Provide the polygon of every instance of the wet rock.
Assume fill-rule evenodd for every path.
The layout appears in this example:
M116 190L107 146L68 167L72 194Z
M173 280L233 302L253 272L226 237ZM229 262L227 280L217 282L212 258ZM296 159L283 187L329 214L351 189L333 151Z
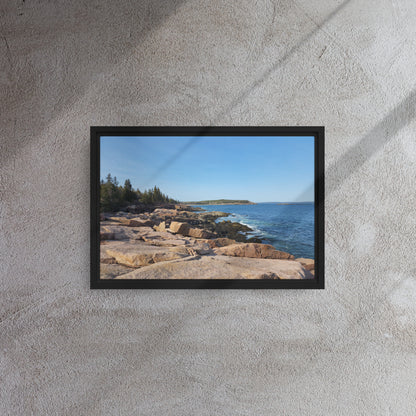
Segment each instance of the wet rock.
M261 239L257 237L250 237L252 238L248 238L246 241L249 243L262 243L262 239Z
M219 211L213 211L209 212L205 212L199 213L197 214L200 219L204 221L214 221L219 218L224 217L226 217L230 215L231 214Z
M223 237L233 239L239 242L246 242L247 239L245 233L252 231L250 227L239 223L226 220L227 221L222 221L218 223L213 222L206 225L205 228L211 231L216 233L219 237Z

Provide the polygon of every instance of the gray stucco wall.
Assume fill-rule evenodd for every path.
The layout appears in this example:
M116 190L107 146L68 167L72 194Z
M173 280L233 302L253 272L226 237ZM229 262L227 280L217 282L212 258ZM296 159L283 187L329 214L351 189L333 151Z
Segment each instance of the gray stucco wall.
M416 414L416 218L415 209L416 148L415 127L416 6L413 0L219 1L152 0L130 1L1 1L1 95L0 190L1 194L0 413L6 415L408 415ZM89 125L326 125L326 291L89 291Z

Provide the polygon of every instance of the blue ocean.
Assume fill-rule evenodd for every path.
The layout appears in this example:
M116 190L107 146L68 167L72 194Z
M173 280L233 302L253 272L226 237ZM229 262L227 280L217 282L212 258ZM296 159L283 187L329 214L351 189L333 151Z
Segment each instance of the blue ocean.
M230 213L230 216L217 219L217 222L227 220L240 223L249 226L253 231L247 234L248 237L257 237L261 239L263 243L273 245L276 249L290 253L297 257L301 257L315 259L314 246L314 203L308 203L289 205L279 205L275 202L269 202L267 203L258 203L254 205L194 205L202 208L207 211L218 211Z

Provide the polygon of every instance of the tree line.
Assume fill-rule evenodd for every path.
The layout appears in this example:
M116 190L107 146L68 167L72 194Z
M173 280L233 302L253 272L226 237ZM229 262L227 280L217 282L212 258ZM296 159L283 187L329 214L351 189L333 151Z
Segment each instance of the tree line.
M120 185L116 177L112 177L111 174L107 174L106 180L100 180L100 208L101 212L111 212L118 211L130 205L138 204L155 205L166 203L177 203L177 201L162 193L158 187L146 190L142 192L138 189L133 188L130 180L126 179L123 186Z

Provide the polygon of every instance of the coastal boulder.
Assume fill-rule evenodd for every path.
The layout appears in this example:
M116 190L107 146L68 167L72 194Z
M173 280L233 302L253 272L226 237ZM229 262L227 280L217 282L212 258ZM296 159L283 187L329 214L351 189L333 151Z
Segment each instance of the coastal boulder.
M100 266L100 279L112 279L119 276L129 273L134 269L118 264L114 264L102 263Z
M236 241L232 239L224 237L225 238L217 238L211 241L215 244L211 247L223 247L233 244L236 244ZM210 246L211 246L211 242L209 242Z
M245 257L263 259L294 259L294 256L288 253L276 250L272 245L263 244L255 243L241 243L237 244L232 244L227 246L214 249L214 252L217 254L236 257Z
M100 263L107 264L113 264L117 263L115 259L107 254L106 254L104 250L100 248Z
M117 216L113 216L111 217L107 217L107 220L125 225L127 225L129 221L129 219L125 217Z
M153 230L148 227L136 227L138 228L124 226L120 225L106 225L101 227L100 236L102 240L119 240L140 239L141 235ZM103 236L101 234L105 235Z
M210 247L211 248L216 248L223 247L229 245L238 243L234 240L229 238L214 238L212 239L205 239L204 242L208 244Z
M180 235L164 231L157 232L152 230L152 232L149 232L142 235L142 240L149 244L157 246L164 246L168 247L179 246L183 246L189 244L188 238Z
M178 210L179 211L191 211L195 210L195 208L184 204L176 204L175 206L174 204L174 209Z
M166 219L168 219L173 218L177 216L179 212L175 209L157 208L151 214L153 218Z
M138 218L135 218L128 220L126 223L127 226L132 227L150 227L154 225L155 224L153 220L147 219Z
M296 258L298 259L294 260L302 264L303 267L307 270L311 271L315 269L315 261L312 259L300 258Z
M227 221L222 221L217 223L213 223L209 226L208 226L211 231L216 232L219 237L224 237L233 239L239 242L246 242L246 238L245 233L253 231L251 228L243 224L237 222L233 222L229 220L225 220Z
M190 228L190 227L187 223L183 223L174 221L172 221L170 225L170 230L171 232L183 235L188 235Z
M153 228L154 230L158 232L162 232L166 231L166 222L164 221L159 224L160 225L155 225Z
M231 214L219 211L211 211L209 212L203 212L198 214L199 218L204 221L214 221L219 218L224 217L226 217L230 215Z
M126 266L135 268L149 265L154 263L173 260L188 257L190 254L188 250L184 247L174 247L172 251L169 247L160 247L146 244L146 243L138 241L133 242L121 242L115 241L107 245L100 247L106 255L115 259L117 263Z
M185 246L189 244L187 240L184 239L174 238L174 235L172 239L157 238L147 237L143 237L143 240L151 245L155 246L166 247Z
M190 228L187 235L194 238L200 238L207 239L213 236L214 235L210 232L203 229L197 228Z
M115 238L115 237L114 233L106 232L100 232L100 240L114 240Z
M115 238L115 236L113 232L106 227L100 227L100 240L114 240Z

